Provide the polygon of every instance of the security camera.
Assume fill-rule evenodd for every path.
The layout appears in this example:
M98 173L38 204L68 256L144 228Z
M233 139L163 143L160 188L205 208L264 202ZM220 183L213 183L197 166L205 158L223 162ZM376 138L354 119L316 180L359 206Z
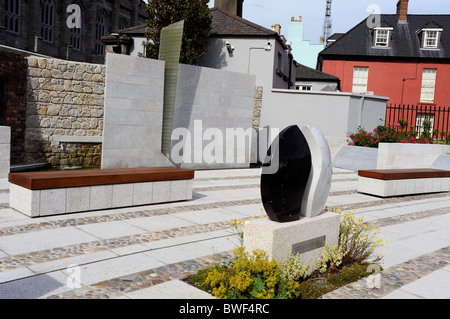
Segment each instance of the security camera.
M234 48L236 47L232 46L231 45L228 41L224 44L226 44L227 50L231 53L236 49Z

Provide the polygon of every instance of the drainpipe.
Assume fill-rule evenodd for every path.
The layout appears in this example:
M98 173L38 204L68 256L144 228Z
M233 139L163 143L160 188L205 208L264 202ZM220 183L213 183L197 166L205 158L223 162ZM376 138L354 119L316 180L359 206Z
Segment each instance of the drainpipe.
M362 127L362 121L363 111L365 99L365 94L362 95L360 110L359 125L357 126Z

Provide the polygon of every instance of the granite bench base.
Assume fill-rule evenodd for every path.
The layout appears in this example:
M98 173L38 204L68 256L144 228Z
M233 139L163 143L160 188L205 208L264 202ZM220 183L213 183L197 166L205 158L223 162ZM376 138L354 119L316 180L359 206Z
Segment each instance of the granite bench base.
M15 209L30 217L38 217L90 211L146 205L189 200L192 199L193 171L192 178L184 176L180 179L176 176L171 176L166 180L161 180L130 182L130 181L143 179L144 174L136 174L134 178L131 174L127 175L121 175L121 181L116 183L117 175L109 175L107 184L79 186L83 181L77 181L77 187L70 183L70 178L66 178L58 187L52 188L48 185L42 189L38 187L27 187L11 182L16 176L10 177L10 207ZM97 181L91 175L90 181ZM160 176L156 179L165 179Z
M431 193L450 192L450 171L430 169L406 169L404 170L396 169L394 170L385 170L359 171L358 192L381 197L389 197Z

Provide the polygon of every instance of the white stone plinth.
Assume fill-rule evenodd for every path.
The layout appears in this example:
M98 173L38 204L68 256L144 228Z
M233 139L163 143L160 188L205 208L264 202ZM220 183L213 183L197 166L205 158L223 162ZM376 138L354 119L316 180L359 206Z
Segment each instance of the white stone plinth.
M260 219L252 222L245 225L244 232L244 245L247 251L251 252L256 249L261 249L267 252L269 258L273 258L278 262L282 261L288 252L294 254L300 250L299 254L304 266L309 260L309 273L316 269L316 262L324 248L325 242L331 247L338 244L339 238L340 221L341 221L340 215L333 213L324 213L320 215L312 218L305 217L297 221L286 223L280 223L272 221L268 219Z
M384 180L359 176L358 184L358 192L383 197L387 197L408 195L432 193L442 192L446 192L450 191L450 178L446 177L434 178L406 179L392 180Z
M70 213L92 211L106 209L136 206L190 200L192 199L192 190L193 180L175 180L171 181L121 184L50 189L44 190L31 190L11 183L10 190L10 207L15 209L30 217L36 217L58 215Z

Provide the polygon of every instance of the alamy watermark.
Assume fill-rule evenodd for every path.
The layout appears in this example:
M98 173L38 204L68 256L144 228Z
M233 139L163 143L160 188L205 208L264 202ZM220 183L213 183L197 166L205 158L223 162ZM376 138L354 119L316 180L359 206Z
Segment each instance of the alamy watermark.
M191 130L182 127L174 129L171 136L172 143L172 147L170 156L172 161L176 164L244 164L252 162L252 145L257 139L254 162L258 159L266 160L269 147L276 147L278 140L279 129L265 128L257 130L253 128L243 129L245 128L219 128L211 127L203 129L203 120L195 120ZM273 174L277 172L279 160L272 154L264 170L264 174Z
M81 28L81 9L79 5L75 4L72 4L67 7L66 13L70 13L66 21L67 27L71 29L76 28Z
M372 289L380 289L381 287L381 267L376 264L372 264L367 267L367 272L372 274L366 278L366 282L367 288Z
M71 265L66 268L66 271L68 275L66 282L67 287L71 289L77 289L81 288L81 268L77 265Z
M367 25L368 28L371 29L382 26L381 25L381 9L379 5L375 4L370 4L367 8L367 12L371 14L370 15L367 19L366 21Z

